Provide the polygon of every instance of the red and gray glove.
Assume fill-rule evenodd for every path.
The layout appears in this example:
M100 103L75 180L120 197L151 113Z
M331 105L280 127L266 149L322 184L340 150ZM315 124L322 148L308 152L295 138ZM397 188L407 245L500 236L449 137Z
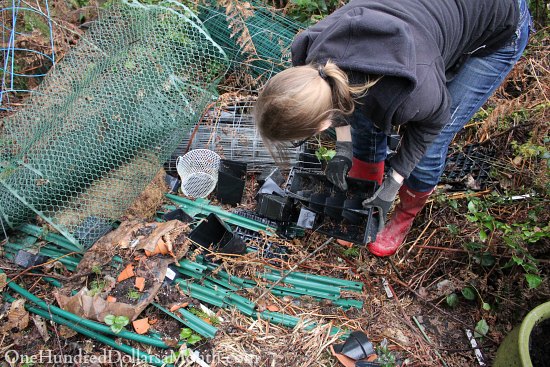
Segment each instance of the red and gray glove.
M348 186L347 185L346 177L352 165L353 152L352 151L352 142L342 141L336 141L336 155L329 161L328 161L325 173L328 180L338 188L343 191L347 190Z
M385 220L388 213L393 203L402 184L395 180L392 174L392 170L390 170L387 175L382 184L378 189L373 195L373 196L363 201L362 206L366 208L374 207L378 209L380 213L379 232L384 226Z

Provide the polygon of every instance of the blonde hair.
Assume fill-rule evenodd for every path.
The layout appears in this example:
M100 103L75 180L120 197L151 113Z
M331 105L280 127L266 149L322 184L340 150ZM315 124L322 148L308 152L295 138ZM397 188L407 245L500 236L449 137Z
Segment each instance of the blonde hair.
M319 132L323 122L328 119L332 119L335 113L350 114L354 111L354 99L365 95L370 87L376 83L378 79L373 82L368 81L365 85L350 86L347 74L331 61L327 61L325 65L308 65L293 67L283 71L271 78L259 95L254 111L254 120L265 144L273 152L281 153L285 142L307 138Z

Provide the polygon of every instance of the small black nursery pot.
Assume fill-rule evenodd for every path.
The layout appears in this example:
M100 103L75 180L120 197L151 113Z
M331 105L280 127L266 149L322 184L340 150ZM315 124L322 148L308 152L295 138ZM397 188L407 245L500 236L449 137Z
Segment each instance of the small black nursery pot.
M246 180L246 173L247 167L246 163L228 160L222 160L220 164L216 194L221 203L234 206L240 203L244 191Z
M235 235L224 221L215 214L212 213L196 227L191 232L188 238L204 247L210 248L215 252L230 254L244 254L246 251L246 246L239 236Z
M334 219L339 220L342 218L343 205L346 198L342 195L337 195L339 196L329 197L326 200L326 204L325 209L324 211L326 215Z
M278 195L274 194L259 194L258 197L258 203L256 209L257 214L263 217L276 221L287 221L291 213L292 208L292 204L290 200L286 197L282 197Z
M329 196L329 193L316 193L311 195L310 199L309 208L319 213L323 213L325 209L326 201Z
M345 209L350 209L359 210L363 209L362 204L363 198L353 198L345 200L343 205L344 209L342 213L342 217L346 219L349 223L354 224L358 224L361 222L362 218L360 214Z

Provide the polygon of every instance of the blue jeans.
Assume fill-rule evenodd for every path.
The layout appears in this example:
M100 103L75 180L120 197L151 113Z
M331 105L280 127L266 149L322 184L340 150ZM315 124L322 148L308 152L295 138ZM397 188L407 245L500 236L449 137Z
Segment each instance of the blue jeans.
M528 42L531 24L531 17L525 0L519 0L520 8L520 18L516 32L507 44L498 50L488 55L481 57L471 57L463 64L455 77L447 85L452 100L451 109L451 118L427 150L422 158L405 182L408 187L416 191L425 192L432 190L437 184L444 170L448 147L455 136L483 105L500 85L521 56ZM352 129L353 153L356 158L368 162L380 162L386 158L387 146L385 134L374 126L364 115L356 111L352 118L361 120L361 126L367 127L360 130Z

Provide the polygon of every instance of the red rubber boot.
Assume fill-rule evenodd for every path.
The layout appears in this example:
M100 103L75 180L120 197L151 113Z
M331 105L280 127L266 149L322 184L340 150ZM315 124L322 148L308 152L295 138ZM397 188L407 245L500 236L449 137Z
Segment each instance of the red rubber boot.
M369 251L377 256L383 257L393 255L403 242L409 231L416 216L424 206L433 189L427 192L417 192L404 185L399 190L400 202L396 207L389 221L381 232L377 235L376 240L368 245Z
M354 157L352 161L352 166L348 174L349 177L366 180L376 181L380 186L384 177L384 161L373 163L363 161L358 159Z

